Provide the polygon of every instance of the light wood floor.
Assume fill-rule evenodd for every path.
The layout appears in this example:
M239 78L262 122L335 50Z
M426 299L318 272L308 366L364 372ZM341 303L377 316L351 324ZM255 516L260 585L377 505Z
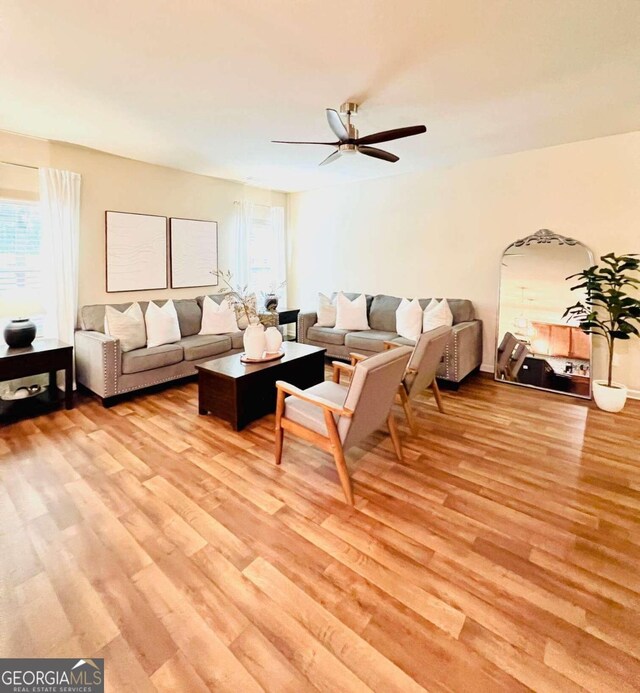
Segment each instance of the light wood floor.
M309 691L519 691L631 691L640 689L640 402L631 402L621 415L605 414L582 401L501 385L480 376L456 393L443 392L448 415L440 415L427 397L419 406L420 435L412 438L402 424L406 463L397 464L388 438L381 433L350 457L357 507L346 507L330 456L287 439L282 469L273 466L273 416L236 435L221 421L197 415L195 383L143 396L106 410L86 396L75 409L19 423L0 430L0 580L0 656L104 656L108 691Z

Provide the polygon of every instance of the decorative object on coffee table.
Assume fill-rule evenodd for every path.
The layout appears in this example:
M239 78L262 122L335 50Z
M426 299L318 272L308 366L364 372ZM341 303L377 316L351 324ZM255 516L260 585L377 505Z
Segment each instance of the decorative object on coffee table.
M263 363L278 360L284 356L284 350L280 350L272 353L268 352L263 352L263 355L259 358L249 358L245 353L241 354L240 358L241 362L245 364L258 363Z
M275 411L276 399L275 381L283 379L301 388L306 388L324 381L324 359L325 349L309 345L286 342L282 346L285 355L278 360L253 364L242 364L238 354L223 357L195 365L198 371L199 413L203 415L210 413L229 422L236 431L253 421Z
M218 222L177 218L169 219L170 239L171 288L182 288L208 286L212 284L210 267L214 267L214 274L218 269ZM213 283L217 285L218 281L217 275Z
M0 302L0 313L2 317L7 317L11 319L4 328L4 339L8 346L14 348L28 347L35 338L37 330L35 325L30 318L36 315L42 315L44 311L42 304L32 293L26 290L16 290Z
M256 324L249 324L245 330L243 336L243 343L246 356L251 359L258 359L262 356L266 349L266 343L264 327L261 323Z
M36 339L31 346L20 348L11 348L7 346L0 346L0 381L7 381L49 372L49 387L41 392L23 399L8 401L0 400L0 416L5 420L10 420L47 413L59 405L61 400L61 394L57 387L56 376L59 370L65 370L65 382L64 403L66 409L71 409L73 405L72 379L73 375L73 346L52 339Z
M278 327L273 326L267 328L265 332L265 349L267 353L274 353L278 352L282 344L283 340L282 335Z
M112 292L163 289L167 288L167 217L161 216L121 212L105 211L106 233L106 292Z

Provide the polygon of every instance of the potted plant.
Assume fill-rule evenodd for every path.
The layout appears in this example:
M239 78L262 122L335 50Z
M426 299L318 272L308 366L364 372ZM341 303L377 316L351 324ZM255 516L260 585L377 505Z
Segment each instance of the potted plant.
M613 252L601 257L601 266L595 265L568 277L567 281L576 278L580 280L571 290L584 290L586 294L585 299L566 309L563 317L570 317L579 321L579 327L587 334L603 337L606 341L608 352L608 371L607 380L593 380L593 396L598 407L608 412L618 412L624 407L627 396L627 387L623 384L613 382L612 375L615 340L628 340L633 336L640 336L640 332L634 323L640 324L640 299L629 295L628 290L637 291L640 286L640 279L635 275L640 269L640 261L636 254L616 256Z

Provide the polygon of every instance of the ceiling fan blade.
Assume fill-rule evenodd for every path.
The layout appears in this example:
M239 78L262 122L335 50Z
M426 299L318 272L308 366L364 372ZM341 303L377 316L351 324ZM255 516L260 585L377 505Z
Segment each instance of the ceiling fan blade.
M322 166L330 163L336 160L341 157L341 151L337 150L331 154L322 161L319 165Z
M356 144L363 145L375 144L420 134L426 132L426 126L422 125L395 129L372 134L360 138L355 141Z
M303 141L305 142L299 141L270 141L273 143L297 144L321 145L337 146L341 143L337 142L309 142Z
M338 112L333 109L326 109L327 120L331 129L341 142L347 141L349 138L348 130L342 121Z
M358 146L357 148L358 152L369 156L387 161L393 163L399 160L399 157L393 154L377 148L366 146Z

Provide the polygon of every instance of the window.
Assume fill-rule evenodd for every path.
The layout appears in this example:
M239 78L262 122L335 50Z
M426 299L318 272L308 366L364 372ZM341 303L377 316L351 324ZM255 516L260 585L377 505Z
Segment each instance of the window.
M285 278L284 257L284 210L280 207L268 207L254 204L247 236L248 248L248 278L249 286L259 294L275 291L285 298L281 286Z
M38 202L0 199L0 296L10 297L12 292L23 289L41 297L43 289L41 246L41 228ZM38 328L38 333L42 333L43 317L25 316L32 318Z

